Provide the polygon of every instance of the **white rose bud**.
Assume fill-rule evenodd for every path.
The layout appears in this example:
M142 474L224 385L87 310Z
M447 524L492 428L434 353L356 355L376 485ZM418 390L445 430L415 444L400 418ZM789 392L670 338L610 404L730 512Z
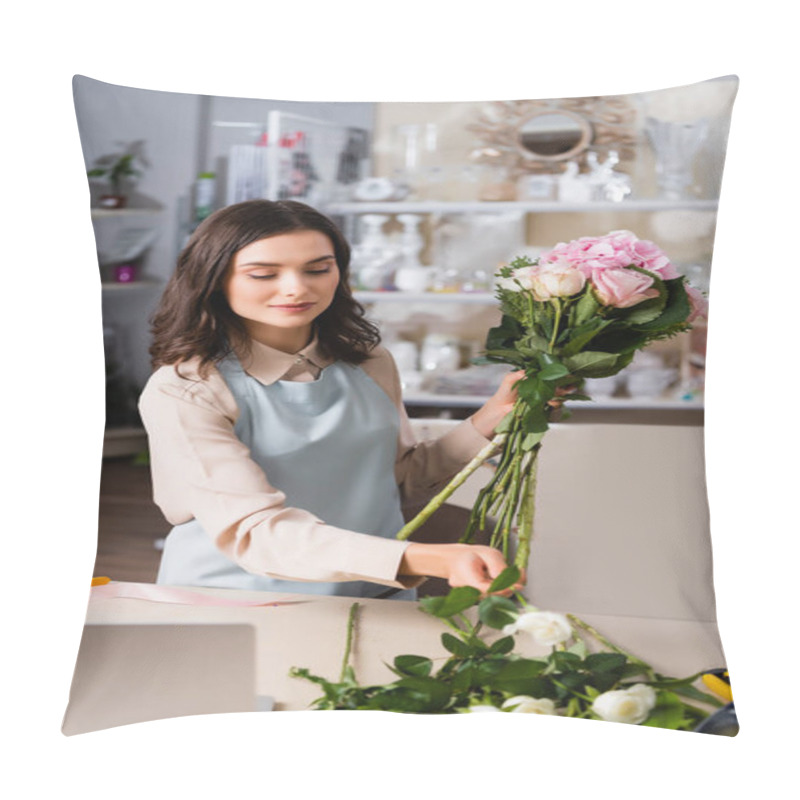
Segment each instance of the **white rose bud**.
M505 701L502 705L502 709L506 709L514 713L530 713L546 715L557 715L555 703L551 698L535 698L528 696L515 696Z
M507 291L520 292L521 288L513 278L497 277L496 284L497 288Z
M597 697L592 704L592 710L606 721L639 724L645 721L656 703L656 693L653 688L644 684L637 684L627 689L605 692Z
M568 620L564 615L553 612L541 611L533 611L519 615L514 623L504 627L503 633L509 635L521 631L531 634L537 643L547 646L553 646L568 641L573 635L572 628Z

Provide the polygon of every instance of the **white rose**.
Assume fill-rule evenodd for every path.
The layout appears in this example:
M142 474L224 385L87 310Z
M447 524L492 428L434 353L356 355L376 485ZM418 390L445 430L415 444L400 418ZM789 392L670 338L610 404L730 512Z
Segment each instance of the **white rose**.
M656 702L656 692L652 687L642 684L637 684L627 689L605 692L597 697L592 704L592 710L606 721L639 724L647 719Z
M497 288L507 291L520 292L521 288L516 282L513 278L507 278L499 277L496 281Z
M523 631L530 634L540 645L551 646L568 641L573 635L572 628L568 620L564 615L553 612L541 611L533 611L519 615L514 623L504 627L503 633L508 635Z
M535 273L536 267L522 267L512 272L509 278L498 277L496 284L498 288L510 291L519 292L523 290L531 291L532 285L532 278Z
M582 290L586 282L586 276L577 268L566 264L550 264L546 263L539 267L536 274L532 277L531 288L537 300L545 301L555 297L566 297L576 294Z
M507 700L502 704L502 708L517 713L530 713L546 715L553 715L557 714L556 707L554 701L548 698L535 698L528 696L515 696Z

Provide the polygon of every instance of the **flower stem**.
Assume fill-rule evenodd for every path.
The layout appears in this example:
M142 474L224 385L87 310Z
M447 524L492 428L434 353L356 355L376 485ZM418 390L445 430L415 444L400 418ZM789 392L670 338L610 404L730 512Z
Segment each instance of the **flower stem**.
M476 470L506 441L506 434L498 434L450 481L444 489L440 492L411 520L397 533L396 538L402 540L408 539L410 535L424 524L466 480Z
M559 331L562 312L562 307L560 301L556 298L552 298L551 301L555 308L555 317L551 339L549 343L549 352L552 353L555 346L555 344Z
M350 608L347 626L347 630L345 650L340 676L340 682L344 682L350 657L353 639L356 616L357 611L359 607L360 603L353 603Z
M514 563L520 570L526 570L530 554L530 548L533 535L535 508L535 499L537 480L538 454L540 444L531 451L531 457L525 479L520 511L517 541L517 550Z
M575 625L592 635L602 644L614 651L624 656L630 661L642 667L648 674L652 680L655 676L653 668L648 664L622 648L614 644L601 634L593 627L573 614L566 614L567 618Z

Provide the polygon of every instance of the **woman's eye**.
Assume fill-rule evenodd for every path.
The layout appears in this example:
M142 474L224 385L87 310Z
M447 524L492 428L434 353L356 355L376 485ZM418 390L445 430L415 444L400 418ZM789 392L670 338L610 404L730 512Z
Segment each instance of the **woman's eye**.
M308 274L316 275L327 274L331 272L331 268L329 267L327 268L315 270L308 270L307 273Z
M250 274L250 277L257 280L268 280L277 277L276 275L272 274L261 275L257 274Z

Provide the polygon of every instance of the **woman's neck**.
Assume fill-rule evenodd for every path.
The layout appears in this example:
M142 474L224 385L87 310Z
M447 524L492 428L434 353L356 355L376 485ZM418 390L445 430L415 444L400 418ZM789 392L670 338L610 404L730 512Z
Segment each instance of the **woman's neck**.
M281 328L250 323L247 327L250 337L260 343L279 351L291 354L297 353L309 344L313 338L313 326L309 325L301 328Z

